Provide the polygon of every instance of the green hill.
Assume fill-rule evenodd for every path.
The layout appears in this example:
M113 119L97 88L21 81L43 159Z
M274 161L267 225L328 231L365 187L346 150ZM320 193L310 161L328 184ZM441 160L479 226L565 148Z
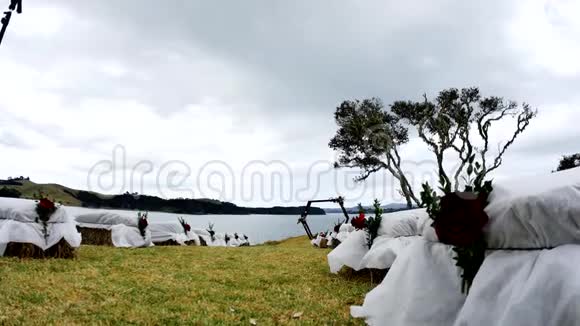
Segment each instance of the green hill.
M0 197L10 197L34 199L36 194L41 193L54 200L68 206L77 206L93 208L103 208L137 210L156 211L184 214L230 214L234 215L251 214L294 215L299 215L304 211L304 206L292 207L241 207L232 203L209 199L189 199L183 198L165 199L154 196L132 194L128 193L115 195L107 195L81 190L74 189L57 184L38 184L26 179L18 178L9 180L0 180ZM315 215L325 215L324 210L316 207L311 207L310 214Z
M0 187L5 187L9 189L14 189L20 192L21 194L20 198L34 199L35 194L41 192L56 201L69 206L82 206L81 201L71 195L79 191L57 184L39 184L26 180L16 180L23 185L1 185Z

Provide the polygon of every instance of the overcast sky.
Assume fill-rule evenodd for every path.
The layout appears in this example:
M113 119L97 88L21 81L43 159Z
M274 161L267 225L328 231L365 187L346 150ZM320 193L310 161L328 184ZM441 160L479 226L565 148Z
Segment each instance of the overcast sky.
M23 0L24 14L13 16L0 51L0 177L25 175L40 183L54 182L72 187L111 193L130 191L173 197L178 196L210 197L247 205L301 204L311 197L347 196L349 206L378 196L384 202L401 201L388 178L361 185L352 185L353 171L331 171L335 155L326 145L336 129L332 114L342 100L377 96L386 103L402 99L419 99L423 93L433 97L441 88L479 86L482 93L529 103L540 111L538 117L505 158L505 164L497 171L496 178L546 173L555 168L561 154L580 152L580 22L580 0L404 1L159 1L125 0L59 1ZM414 139L404 149L408 172L420 179L432 168L431 155L420 141ZM0 1L0 5L7 8L9 0ZM104 173L112 166L115 174ZM507 131L498 127L497 135Z

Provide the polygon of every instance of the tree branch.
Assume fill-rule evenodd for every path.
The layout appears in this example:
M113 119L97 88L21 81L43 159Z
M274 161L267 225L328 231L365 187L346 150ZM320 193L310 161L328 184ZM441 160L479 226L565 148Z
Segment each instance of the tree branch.
M537 115L537 111L534 111L530 109L529 105L523 104L524 108L522 112L518 116L517 127L512 137L503 146L500 146L499 152L494 161L493 165L489 168L485 168L485 172L484 176L489 173L498 168L501 164L503 160L503 156L509 147L513 144L516 139L529 125L531 119Z

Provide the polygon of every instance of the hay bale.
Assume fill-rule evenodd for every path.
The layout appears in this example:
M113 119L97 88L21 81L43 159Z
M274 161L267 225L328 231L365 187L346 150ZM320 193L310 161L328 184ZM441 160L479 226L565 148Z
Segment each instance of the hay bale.
M91 245L113 246L111 234L111 230L101 229L95 228L77 227L77 230L81 233L82 237L82 244Z
M341 243L338 239L334 238L332 238L330 246L331 248L335 248L339 246Z
M388 273L389 269L382 270L378 269L363 269L356 271L351 268L344 266L339 272L339 276L350 281L356 280L359 281L369 281L373 284L377 284L381 283Z
M156 245L154 246L180 246L181 244L176 241L172 239L169 240L157 242L152 242Z
M63 238L58 243L44 251L40 248L30 243L22 243L12 242L8 243L5 251L4 256L8 257L27 258L39 259L50 258L71 259L76 257L76 253L75 248L71 247Z

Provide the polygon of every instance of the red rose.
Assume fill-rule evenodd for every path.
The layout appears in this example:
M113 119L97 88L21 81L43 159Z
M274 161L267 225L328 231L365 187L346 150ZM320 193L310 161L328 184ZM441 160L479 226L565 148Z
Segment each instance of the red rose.
M39 205L41 209L43 209L47 211L52 211L56 209L55 203L45 198L41 198L38 204Z
M36 212L38 215L38 219L39 219L44 222L47 222L50 218L52 214L56 211L56 207L55 203L50 200L45 198L41 198L38 202L36 206Z
M139 221L139 227L140 229L144 229L148 226L148 222L146 218L140 218Z
M460 247L465 247L474 243L483 236L483 228L487 223L489 219L484 210L486 203L486 197L482 195L480 196L474 193L468 192L456 192L445 195L441 198L440 205L440 211L433 224L433 226L439 239L442 243Z
M351 223L351 224L354 228L358 230L363 229L366 227L366 221L364 213L360 213L358 217L352 218Z

